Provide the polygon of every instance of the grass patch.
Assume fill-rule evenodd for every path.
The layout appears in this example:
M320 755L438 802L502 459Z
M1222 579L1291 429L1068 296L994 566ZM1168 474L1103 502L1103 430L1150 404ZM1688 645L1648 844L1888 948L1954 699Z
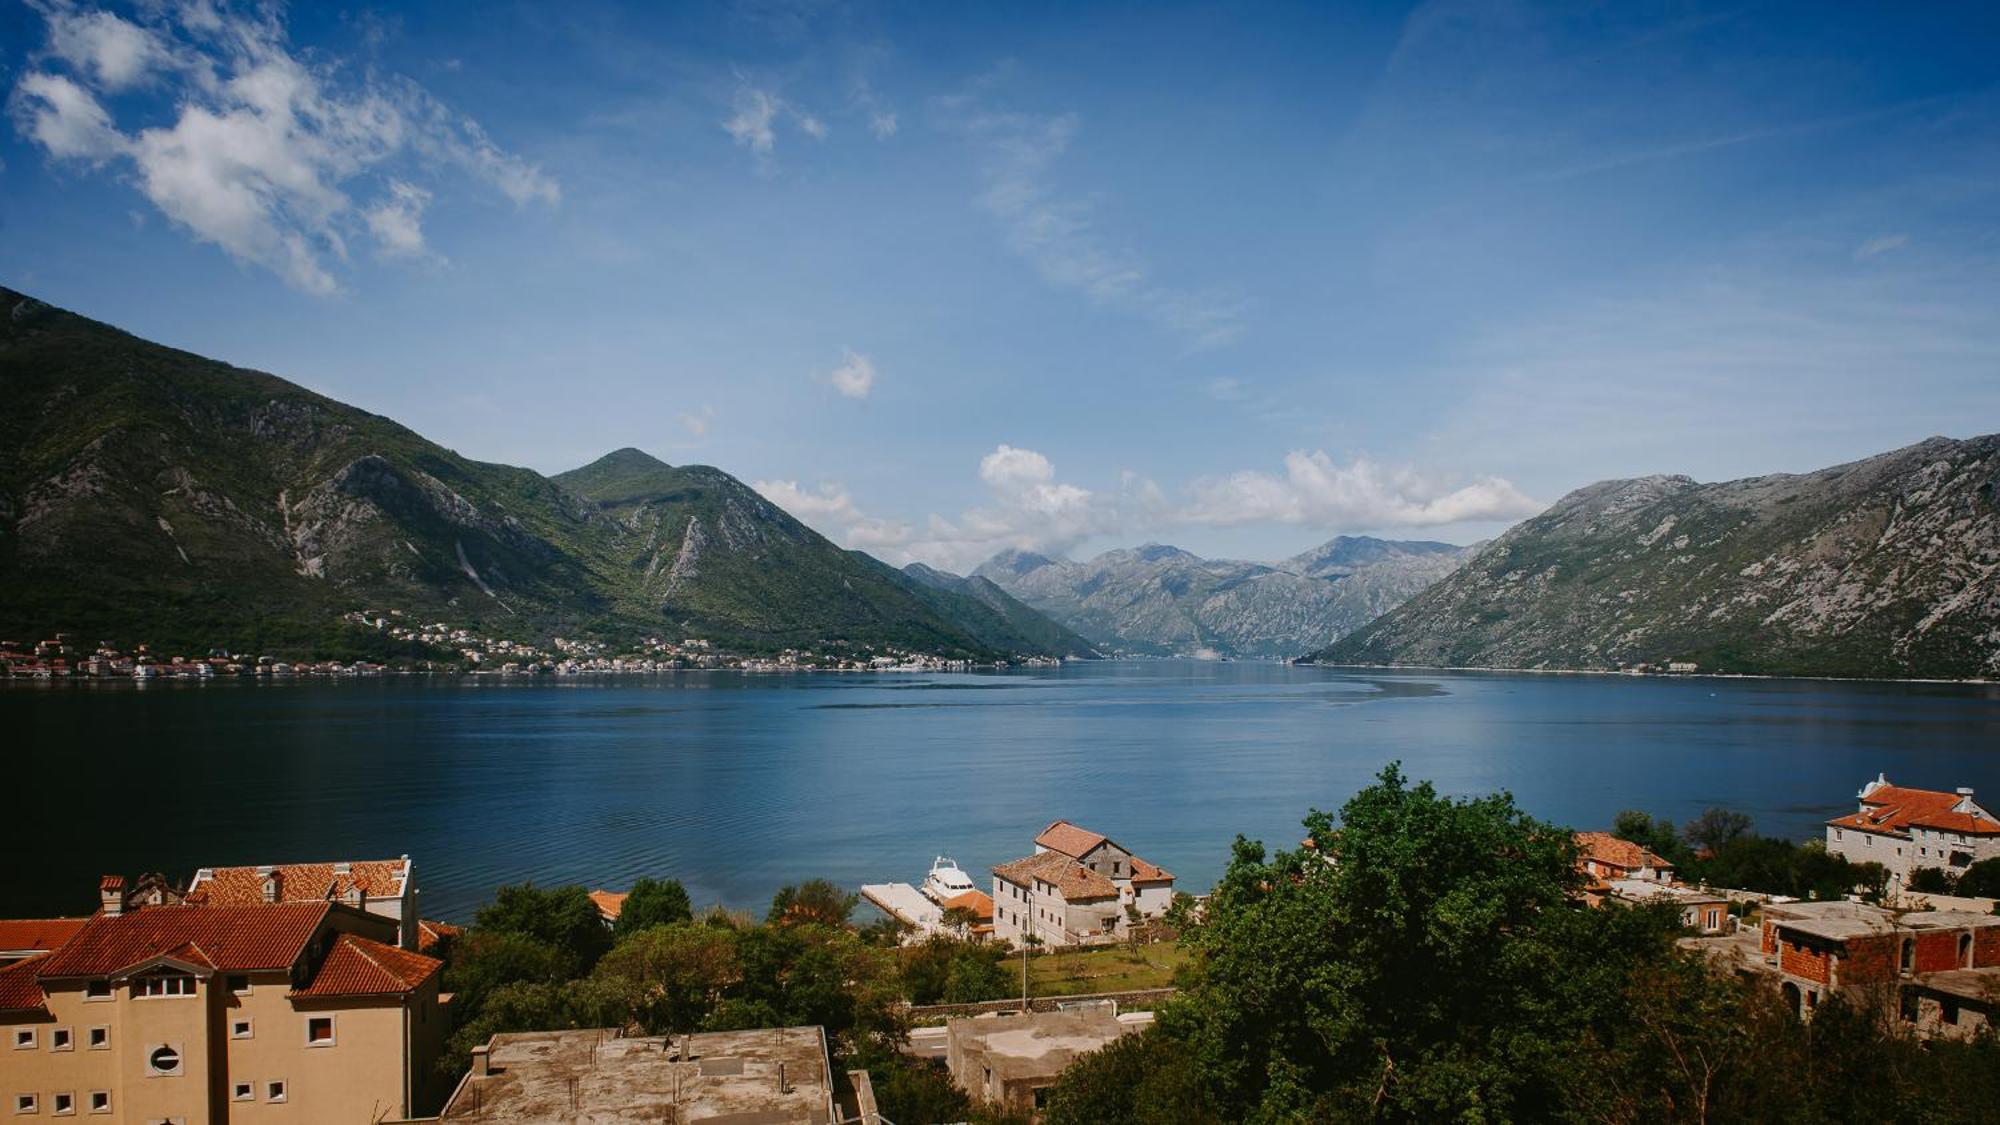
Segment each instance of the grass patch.
M1135 953L1119 946L1075 951L1053 950L1032 956L1028 965L1032 991L1037 997L1137 990L1172 986L1176 969L1187 960L1188 954L1176 941L1141 946Z

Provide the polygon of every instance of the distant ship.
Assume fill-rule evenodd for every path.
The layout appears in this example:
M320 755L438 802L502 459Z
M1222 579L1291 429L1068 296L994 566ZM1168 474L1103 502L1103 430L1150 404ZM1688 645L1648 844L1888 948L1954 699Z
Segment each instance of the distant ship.
M941 856L935 858L934 863L921 889L926 896L936 903L942 904L965 893L976 890L973 880L951 859Z

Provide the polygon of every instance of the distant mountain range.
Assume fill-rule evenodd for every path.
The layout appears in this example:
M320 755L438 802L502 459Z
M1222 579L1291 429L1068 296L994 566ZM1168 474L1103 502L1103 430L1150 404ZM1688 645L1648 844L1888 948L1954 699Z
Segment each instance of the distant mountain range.
M551 480L528 469L471 461L397 424L281 380L162 346L0 288L0 636L33 640L37 631L68 629L83 639L278 653L326 652L370 641L339 623L346 610L391 608L501 636L696 636L752 651L840 640L976 659L1088 654L1089 644L985 584L939 585L838 547L718 468L668 465L630 448Z
M1375 622L1314 655L1323 662L1602 670L1639 664L1694 663L1703 671L1800 675L1967 678L2000 676L2000 435L1962 440L1935 438L1897 451L1803 475L1773 475L1708 485L1675 475L1603 482L1573 492L1544 513L1507 531L1450 576Z
M1104 553L1082 563L1021 551L1002 552L973 572L1107 650L1140 655L1190 655L1271 658L1297 656L1328 644L1391 609L1451 572L1472 550L1437 542L1405 542L1343 536L1305 553L1274 563L1205 559L1175 547L1156 544Z

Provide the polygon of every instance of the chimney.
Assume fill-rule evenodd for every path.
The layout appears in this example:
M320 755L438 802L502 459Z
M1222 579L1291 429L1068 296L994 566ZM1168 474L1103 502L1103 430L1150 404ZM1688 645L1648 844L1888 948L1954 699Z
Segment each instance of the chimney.
M257 873L262 876L262 898L265 903L274 903L281 901L283 890L283 874L270 866L260 866Z
M351 875L352 871L352 864L349 862L337 862L333 864L333 875Z
M126 906L125 881L124 876L114 875L104 875L100 881L100 896L102 913L107 917L121 916Z
M1974 789L1969 786L1961 786L1956 789L1956 794L1962 797L1970 798L1974 793Z
M490 1045L480 1045L471 1049L473 1075L478 1078L490 1077L492 1073L490 1058Z

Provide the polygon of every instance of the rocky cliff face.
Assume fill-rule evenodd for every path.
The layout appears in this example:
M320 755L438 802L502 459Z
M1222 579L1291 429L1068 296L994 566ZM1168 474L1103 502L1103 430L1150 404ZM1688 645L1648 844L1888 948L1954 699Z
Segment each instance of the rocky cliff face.
M1315 655L1329 662L1592 669L1681 661L1719 672L1908 677L1990 677L2000 674L2000 436L1961 440L1936 438L1879 456L1803 475L1775 475L1709 485L1677 475L1605 482L1581 489L1492 542L1458 572L1371 625Z
M974 572L1105 648L1140 654L1287 657L1314 650L1371 620L1453 570L1467 551L1447 544L1341 537L1300 556L1274 563L1204 559L1172 546L1154 545L1109 552L1081 563L1024 552L1002 552Z

